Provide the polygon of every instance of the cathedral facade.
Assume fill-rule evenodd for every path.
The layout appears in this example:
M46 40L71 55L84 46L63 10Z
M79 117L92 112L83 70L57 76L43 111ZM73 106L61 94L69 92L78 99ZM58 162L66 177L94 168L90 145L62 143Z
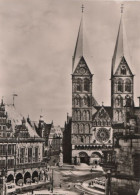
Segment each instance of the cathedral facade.
M138 112L139 108L134 106L134 96L133 91L134 76L130 58L127 44L125 31L123 21L123 16L121 13L121 17L113 56L112 60L111 75L111 106L106 106L102 105L100 106L94 98L92 93L92 89L94 86L93 80L93 75L90 70L87 62L88 60L84 52L83 18L83 14L82 16L73 58L72 79L72 117L67 116L67 121L65 124L64 139L63 143L64 147L64 162L69 162L73 164L85 163L90 164L98 164L103 156L103 150L112 150L114 143L114 137L115 133L125 134L128 131L139 131L138 125L139 121L139 116Z

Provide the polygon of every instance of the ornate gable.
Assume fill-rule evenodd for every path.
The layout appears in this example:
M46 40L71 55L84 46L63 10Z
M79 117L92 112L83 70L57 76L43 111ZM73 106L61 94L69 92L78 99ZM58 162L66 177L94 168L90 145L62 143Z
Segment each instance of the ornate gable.
M100 110L98 110L94 119L94 120L99 121L99 120L102 121L110 121L111 119L109 115L103 106L102 106Z
M132 76L133 75L126 60L125 57L122 57L121 61L115 73L116 77L117 75L122 76Z
M80 76L84 75L84 76L88 75L92 75L85 60L84 57L80 57L82 58L80 59L78 64L73 74L74 75Z

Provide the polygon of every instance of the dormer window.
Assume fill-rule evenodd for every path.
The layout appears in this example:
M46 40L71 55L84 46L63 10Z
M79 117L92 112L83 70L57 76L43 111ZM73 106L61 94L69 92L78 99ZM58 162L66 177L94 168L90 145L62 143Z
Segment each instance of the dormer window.
M122 75L126 75L126 67L123 65L121 68L121 73Z

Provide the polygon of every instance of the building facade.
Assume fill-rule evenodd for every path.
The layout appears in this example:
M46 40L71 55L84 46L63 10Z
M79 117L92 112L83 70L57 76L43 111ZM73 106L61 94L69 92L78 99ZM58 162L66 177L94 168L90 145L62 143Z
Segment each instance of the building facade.
M64 162L75 164L83 163L92 164L98 164L103 156L103 150L111 151L114 144L116 140L114 135L119 134L124 134L128 132L139 133L140 126L138 125L140 120L139 114L140 108L135 106L134 101L134 76L133 67L130 58L127 44L125 31L123 21L123 17L121 13L121 17L113 56L112 60L111 73L111 106L105 106L103 105L99 106L92 93L92 88L94 88L93 75L89 69L88 60L84 48L83 17L83 13L82 15L78 35L73 58L72 71L72 117L68 117L65 125L63 146L64 148ZM66 145L67 141L70 143Z
M37 135L36 131L32 128L25 118L18 113L13 105L5 105L2 100L0 107L0 166L1 184L2 188L1 189L1 193L9 194L15 191L17 185L22 187L29 184L41 181L45 181L45 176L46 178L45 172L46 166L43 160L43 151L45 140Z
M59 126L54 126L53 121L51 124L47 124L44 120L42 116L41 116L38 124L35 129L36 129L36 131L40 137L44 138L45 142L44 153L44 160L50 164L50 165L59 164L63 164L63 154L62 147L63 131L61 127Z

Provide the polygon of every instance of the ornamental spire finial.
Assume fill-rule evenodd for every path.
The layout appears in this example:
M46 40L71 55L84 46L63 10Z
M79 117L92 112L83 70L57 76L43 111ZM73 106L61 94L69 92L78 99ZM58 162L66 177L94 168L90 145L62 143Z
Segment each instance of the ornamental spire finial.
M82 8L82 14L84 11L84 5L82 3L81 10Z

